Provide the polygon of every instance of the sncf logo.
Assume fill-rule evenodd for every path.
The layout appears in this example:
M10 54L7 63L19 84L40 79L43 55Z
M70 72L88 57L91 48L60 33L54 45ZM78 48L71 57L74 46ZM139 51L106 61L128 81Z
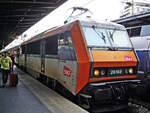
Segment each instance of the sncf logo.
M124 56L126 62L127 61L133 61L133 58L129 56Z
M71 77L71 71L68 67L64 66L64 75L68 77Z

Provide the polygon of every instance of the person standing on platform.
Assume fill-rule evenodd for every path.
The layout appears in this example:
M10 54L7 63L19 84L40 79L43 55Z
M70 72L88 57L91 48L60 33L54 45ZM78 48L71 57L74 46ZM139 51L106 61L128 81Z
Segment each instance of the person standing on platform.
M1 68L2 76L2 83L3 81L2 87L5 87L7 82L8 76L12 65L12 61L10 57L8 56L6 52L4 53L2 53L2 57L0 59Z

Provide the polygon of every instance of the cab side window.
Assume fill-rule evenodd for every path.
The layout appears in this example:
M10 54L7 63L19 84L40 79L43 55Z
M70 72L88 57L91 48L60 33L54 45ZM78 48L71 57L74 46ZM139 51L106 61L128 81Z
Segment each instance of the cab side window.
M58 40L58 53L59 59L66 60L75 60L76 59L75 54L73 43L72 38L70 35L69 36L67 32L64 33L60 34Z

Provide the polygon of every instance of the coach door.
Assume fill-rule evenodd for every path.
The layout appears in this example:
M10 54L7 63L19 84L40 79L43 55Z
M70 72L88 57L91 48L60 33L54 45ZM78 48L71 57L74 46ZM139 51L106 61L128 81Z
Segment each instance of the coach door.
M24 69L26 72L27 70L26 71L27 66L27 45L23 46L25 47L25 52L24 61L24 66L25 64Z
M45 40L42 40L40 45L40 49L41 63L41 72L44 73L45 73Z

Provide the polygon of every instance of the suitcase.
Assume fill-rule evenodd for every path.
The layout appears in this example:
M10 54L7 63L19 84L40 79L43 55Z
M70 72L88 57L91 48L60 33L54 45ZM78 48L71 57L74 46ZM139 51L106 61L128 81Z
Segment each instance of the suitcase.
M16 87L18 83L18 74L17 73L13 73L13 71L10 75L10 77L9 86L14 87Z

